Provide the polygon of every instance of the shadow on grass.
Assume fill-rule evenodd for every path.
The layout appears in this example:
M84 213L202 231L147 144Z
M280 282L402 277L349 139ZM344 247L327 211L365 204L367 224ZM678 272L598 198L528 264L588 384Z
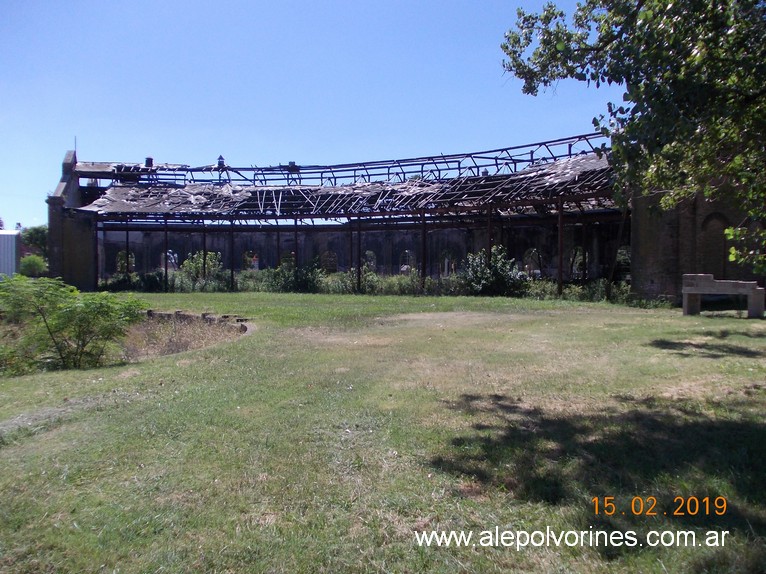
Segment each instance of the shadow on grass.
M766 357L766 352L753 349L743 346L725 343L709 342L673 341L666 339L655 339L649 345L660 349L669 351L682 356L690 356L703 357L717 359L732 355L750 358L755 358Z
M435 468L481 483L484 487L506 489L517 499L555 505L576 503L583 506L579 519L584 528L629 529L656 528L665 511L672 528L688 527L737 531L748 537L766 535L764 508L766 504L766 422L735 416L729 420L700 414L693 404L658 399L638 400L628 397L618 398L619 403L596 414L569 414L528 407L512 397L496 394L465 394L447 406L475 419L471 432L453 438L450 445L431 461ZM677 496L709 498L711 511L675 515ZM633 516L630 505L635 496L656 498L657 519L652 522L645 516ZM592 497L614 496L619 508L614 517L594 516ZM717 517L713 504L723 491L728 494L726 513Z

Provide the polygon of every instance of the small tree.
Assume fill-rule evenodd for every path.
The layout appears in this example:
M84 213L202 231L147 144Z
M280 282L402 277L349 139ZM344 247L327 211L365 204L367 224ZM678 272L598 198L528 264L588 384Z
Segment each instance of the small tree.
M84 368L101 364L110 345L124 335L128 326L140 320L144 307L141 302L131 298L119 299L110 293L92 293L82 294L59 279L31 279L19 274L0 282L0 318L8 327L5 338L10 342L3 350L1 368L16 373L33 368Z
M41 225L22 229L21 234L21 239L24 244L31 248L37 250L42 257L47 260L48 254L48 225Z

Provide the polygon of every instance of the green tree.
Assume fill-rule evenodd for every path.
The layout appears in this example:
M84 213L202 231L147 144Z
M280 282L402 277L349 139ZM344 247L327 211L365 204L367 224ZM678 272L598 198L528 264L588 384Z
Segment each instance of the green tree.
M29 247L37 249L42 257L47 260L48 248L48 225L41 225L22 229L21 234L22 242Z
M57 279L31 279L18 274L0 282L0 318L5 325L4 334L5 341L0 354L0 369L16 374L35 368L82 368L101 364L107 353L109 346L125 334L127 327L142 318L143 303L131 298L121 299L110 293L80 293L74 288Z
M731 259L752 264L758 272L766 271L766 232L751 223L766 219L766 79L766 1L755 0L583 0L570 19L554 4L548 3L539 14L518 10L516 27L507 33L502 48L507 57L503 66L523 81L523 92L533 95L563 79L576 79L589 85L618 84L624 88L622 102L608 104L606 113L593 122L612 142L611 160L618 176L618 189L627 195L631 189L667 192L662 200L667 206L701 191L708 195L729 194L749 213L751 226L729 230L729 236L738 242Z

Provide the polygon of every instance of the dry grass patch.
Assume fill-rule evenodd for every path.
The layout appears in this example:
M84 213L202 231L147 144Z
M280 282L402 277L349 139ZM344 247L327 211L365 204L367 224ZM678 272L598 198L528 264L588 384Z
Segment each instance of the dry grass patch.
M150 319L131 327L123 342L124 355L125 359L132 362L159 356L169 355L212 346L237 339L242 334L235 325L224 323L210 323L203 320L175 318L171 319Z

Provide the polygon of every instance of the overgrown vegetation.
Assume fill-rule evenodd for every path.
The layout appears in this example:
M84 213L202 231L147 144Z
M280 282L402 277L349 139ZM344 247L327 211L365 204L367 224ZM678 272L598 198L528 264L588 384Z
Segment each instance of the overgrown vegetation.
M624 282L613 283L609 291L606 279L597 279L584 283L565 283L562 296L558 294L558 284L550 279L533 279L523 272L502 246L493 246L488 262L486 251L468 255L459 271L446 276L421 278L418 270L408 265L406 270L396 275L383 275L376 272L372 262L365 262L359 273L355 267L347 271L328 271L318 258L307 265L296 265L294 256L286 255L279 266L273 269L247 270L235 273L235 290L241 292L307 293L334 294L457 296L473 295L484 296L528 297L539 300L558 299L597 302L601 301L640 306L661 306L666 303L645 301L631 294L629 284ZM170 270L168 276L168 291L179 293L198 292L223 292L231 290L229 271L223 268L220 254L209 252L207 270L203 274L202 251L190 255L177 271ZM154 292L164 291L164 272L159 270L146 274L118 273L100 285L102 290Z
M15 275L0 282L0 319L2 323L3 345L0 351L0 371L11 374L19 374L35 370L70 369L99 366L105 360L111 345L125 333L128 326L141 318L145 305L135 298L119 299L114 295L106 293L80 293L60 280L47 278L31 279L21 275Z
M487 253L483 250L478 253L468 255L465 272L466 284L473 295L523 296L528 289L529 277L518 269L515 260L508 257L505 249L501 246L492 246L488 261Z

